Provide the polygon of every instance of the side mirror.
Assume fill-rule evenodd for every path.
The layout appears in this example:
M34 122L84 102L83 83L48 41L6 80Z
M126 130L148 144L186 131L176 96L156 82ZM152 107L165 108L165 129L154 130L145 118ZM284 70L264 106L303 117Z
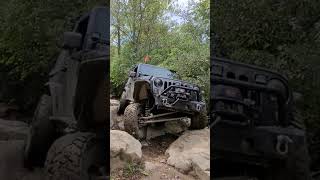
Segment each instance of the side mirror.
M129 72L129 77L133 77L132 78L136 76L136 72L132 71Z
M79 48L81 47L82 35L80 33L72 32L65 32L63 35L63 41L62 48L66 49L70 49Z

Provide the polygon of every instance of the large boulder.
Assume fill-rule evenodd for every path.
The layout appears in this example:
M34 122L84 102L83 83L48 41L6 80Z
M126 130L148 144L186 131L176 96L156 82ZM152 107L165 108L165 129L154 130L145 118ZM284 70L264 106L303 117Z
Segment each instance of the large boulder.
M22 140L26 139L29 130L28 125L29 124L19 121L6 120L0 119L0 140L9 140L13 139L18 140Z
M0 154L0 176L4 179L11 179L13 180L15 177L17 172L21 171L23 168L23 153L24 141L22 140L13 140L9 141L0 141L0 149L1 147Z
M9 105L6 103L0 102L0 118L5 118L14 119L12 120L16 119L16 115L18 114L17 112L19 109L20 108L16 105Z
M210 132L208 128L206 128L201 130L187 131L174 142L170 146L166 151L166 154L169 155L167 162L169 165L173 166L184 173L188 173L196 175L199 179L210 179Z
M142 155L141 144L140 142L126 132L125 131L115 130L110 130L110 157L111 171L115 170L116 169L124 167L127 164L125 163L141 162Z
M25 142L22 140L10 140L8 141L0 141L0 179L11 180L15 180L19 179L24 180L41 180L45 179L43 169L37 168L32 171L28 171L30 170L24 168L24 155L23 157Z

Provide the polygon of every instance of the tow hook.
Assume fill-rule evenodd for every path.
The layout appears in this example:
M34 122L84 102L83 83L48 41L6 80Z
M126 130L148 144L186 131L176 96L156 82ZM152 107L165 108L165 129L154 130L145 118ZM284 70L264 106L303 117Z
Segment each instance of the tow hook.
M279 135L277 136L276 151L277 153L283 156L288 154L289 148L289 144L294 142L293 141L292 139L285 135Z
M199 112L201 109L201 105L199 104L196 105L196 110Z

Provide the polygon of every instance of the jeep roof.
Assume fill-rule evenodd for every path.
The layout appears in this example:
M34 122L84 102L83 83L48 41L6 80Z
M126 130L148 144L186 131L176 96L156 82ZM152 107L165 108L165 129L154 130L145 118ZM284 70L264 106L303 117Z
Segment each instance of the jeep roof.
M168 78L169 79L178 79L177 76L177 74L173 71L166 68L161 67L153 65L140 63L139 64L135 66L138 67L139 71L139 74L148 75L156 77Z

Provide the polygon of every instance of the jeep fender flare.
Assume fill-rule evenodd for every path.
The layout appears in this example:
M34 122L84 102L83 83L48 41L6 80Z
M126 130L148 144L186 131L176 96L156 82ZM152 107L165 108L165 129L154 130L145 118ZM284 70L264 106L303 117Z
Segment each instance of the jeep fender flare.
M135 102L141 102L139 101L147 99L149 98L149 94L151 91L150 82L145 80L137 80L134 84L133 98Z

